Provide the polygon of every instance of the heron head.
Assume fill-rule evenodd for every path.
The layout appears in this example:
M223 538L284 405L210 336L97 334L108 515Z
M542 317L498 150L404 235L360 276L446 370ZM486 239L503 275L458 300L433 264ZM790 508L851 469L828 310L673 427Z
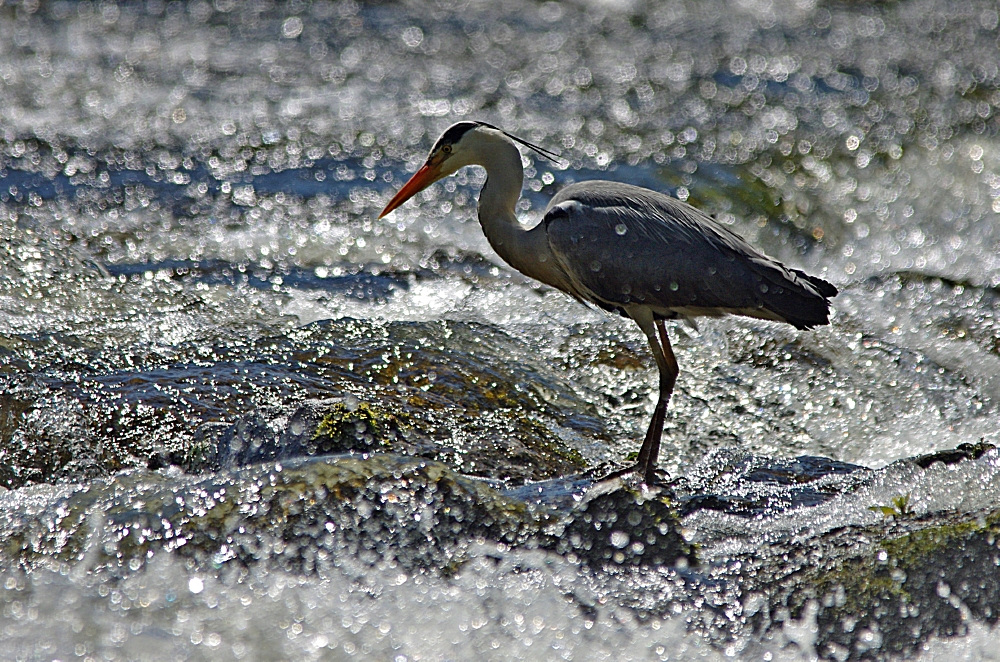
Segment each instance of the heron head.
M456 172L462 168L473 163L472 152L467 140L463 143L463 138L481 127L479 122L464 121L454 124L442 133L432 148L422 167L411 177L390 201L378 217L384 217L417 193L439 180Z
M556 162L560 159L556 154L524 140L492 125L479 121L463 121L454 124L444 131L435 143L422 167L407 181L382 211L379 218L384 217L417 193L439 180L456 172L465 166L481 164L483 156L503 143L511 145L516 142L533 150L545 158Z

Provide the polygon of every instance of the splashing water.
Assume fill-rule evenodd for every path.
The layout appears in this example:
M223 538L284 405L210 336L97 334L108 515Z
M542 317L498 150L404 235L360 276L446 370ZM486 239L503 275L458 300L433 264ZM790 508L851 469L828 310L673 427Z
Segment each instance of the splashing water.
M996 638L997 436L1000 170L996 7L990 2L821 6L816 3L434 2L368 6L344 0L265 5L237 3L23 3L0 6L0 524L0 649L5 659L817 659L990 659ZM492 253L474 217L484 173L474 168L435 185L384 220L376 215L448 122L483 119L561 153L565 164L538 163L527 153L522 221L536 223L550 195L570 182L603 177L666 191L700 207L768 253L837 284L833 324L808 333L743 318L700 321L698 332L677 326L675 347L682 371L664 429L662 491L594 480L637 450L654 402L654 372L642 337L631 324L588 309L514 272Z

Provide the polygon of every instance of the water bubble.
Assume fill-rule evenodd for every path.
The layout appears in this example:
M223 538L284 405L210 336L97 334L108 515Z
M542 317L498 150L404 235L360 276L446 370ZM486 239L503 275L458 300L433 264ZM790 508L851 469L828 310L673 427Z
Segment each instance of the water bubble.
M995 438L997 230L1000 161L986 138L995 128L996 7L949 6L921 22L891 2L870 13L854 4L791 3L788 14L766 7L751 19L713 0L700 12L678 12L674 5L611 3L595 42L593 13L574 3L539 2L529 13L468 2L462 29L444 30L423 4L409 4L388 23L354 0L285 4L286 12L246 12L233 0L143 4L136 12L110 3L38 3L18 3L18 24L0 59L5 97L0 279L12 425L5 433L10 509L24 486L61 481L100 491L95 475L109 476L131 535L87 515L81 538L68 517L45 514L74 497L28 490L36 509L15 519L39 523L39 538L84 539L115 567L82 581L76 568L9 578L7 591L32 589L32 601L6 595L5 634L60 659L99 654L47 624L70 621L115 643L155 635L166 656L189 657L193 640L253 657L260 643L280 637L289 657L308 659L324 646L369 657L522 658L525 645L570 656L641 657L691 647L709 656L760 651L776 635L836 658L875 645L875 625L887 651L970 645L966 638L926 642L934 616L918 637L891 614L923 618L938 609L935 584L907 566L905 575L932 597L867 619L864 592L838 586L827 593L845 613L834 644L798 614L759 636L730 613L729 578L750 590L770 540L795 538L806 559L829 552L823 526L849 528L906 489L926 499L929 513L996 512L994 458L903 472L891 463L947 444ZM190 481L227 480L217 448L247 475L240 458L281 462L293 472L320 416L293 416L301 403L336 402L350 414L335 444L304 455L349 452L356 428L379 459L412 452L517 490L512 472L545 464L522 456L523 446L541 438L547 453L580 452L590 467L624 462L642 437L657 391L643 337L628 321L608 317L518 276L491 252L476 220L475 199L486 174L471 168L423 193L423 203L377 223L374 218L445 125L462 117L486 119L542 145L560 148L569 163L526 179L523 221L538 223L545 193L590 175L576 168L608 168L607 178L677 192L761 250L840 287L834 324L810 331L739 317L707 320L702 337L677 348L682 373L668 412L662 463L691 487L684 533L699 543L703 562L677 583L686 560L636 568L650 620L637 619L619 597L637 593L593 565L585 582L575 572L588 557L506 547L448 549L447 578L419 570L387 601L381 594L416 552L387 543L386 532L421 523L418 547L453 530L438 518L468 504L406 510L412 491L401 473L354 481L346 499L276 484L286 472L235 482L223 497L285 490L279 511L303 526L235 533L208 550L197 536L145 557L166 517L149 491L177 489L164 503L190 513L223 496L217 484L190 495ZM849 491L827 473L818 492L805 466L832 452L873 468L855 472ZM335 516L357 497L375 534L356 560L341 539L360 528ZM228 597L204 589L245 543L248 573L262 560L268 571L227 584ZM972 633L991 636L975 606L996 601L947 577ZM615 561L651 560L659 544L629 529ZM260 511L252 500L218 519L251 528ZM766 512L765 518L721 515L726 527L703 526L714 508ZM726 568L707 597L694 587L705 568ZM516 604L525 632L501 623L496 605ZM722 634L718 650L686 637L689 623L700 633ZM731 265L694 274L712 285ZM332 463L325 466L309 484L330 486ZM652 290L680 290L667 271ZM335 558L350 568L346 579L325 563ZM602 535L634 522L626 511ZM936 34L963 35L959 50ZM691 28L658 40L677 21ZM583 497L567 478L563 496ZM761 597L763 614L782 609ZM53 20L32 20L42 6ZM126 599L135 623L122 621Z
M293 39L297 37L302 33L304 26L302 19L297 16L292 16L285 20L282 25L282 36L287 39Z
M545 21L551 23L559 21L564 16L564 9L560 3L553 1L548 1L543 3L539 8L539 16Z
M424 34L421 28L416 26L410 26L403 30L402 34L402 38L405 44L410 48L416 48L424 41Z

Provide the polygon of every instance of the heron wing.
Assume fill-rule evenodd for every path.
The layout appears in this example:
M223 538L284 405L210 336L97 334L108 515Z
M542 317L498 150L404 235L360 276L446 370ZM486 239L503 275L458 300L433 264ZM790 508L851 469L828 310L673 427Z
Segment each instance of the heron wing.
M688 204L651 190L614 182L590 181L567 186L552 199L544 217L550 248L576 290L573 294L608 309L622 309L628 305L648 305L661 316L715 315L733 313L785 321L803 329L828 322L829 298L837 289L825 281L787 267L755 250L744 240Z

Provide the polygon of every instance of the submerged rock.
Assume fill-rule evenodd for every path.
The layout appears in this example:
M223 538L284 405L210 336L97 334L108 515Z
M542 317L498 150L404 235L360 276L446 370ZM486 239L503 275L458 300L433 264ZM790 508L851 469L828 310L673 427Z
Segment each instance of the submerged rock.
M909 460L918 466L926 469L936 462L940 462L946 465L954 464L961 461L978 459L987 452L996 448L994 445L984 442L980 442L975 444L968 443L962 444L955 448L919 456Z
M556 551L573 554L587 567L597 570L610 566L673 566L679 563L686 567L696 560L695 548L679 534L679 517L670 500L662 493L643 493L624 487L603 493L599 490L583 502L582 506L575 511L556 544Z
M585 461L579 452L564 443L545 423L553 424L550 418L531 416L522 410L500 409L473 417L462 411L459 403L440 403L437 411L414 405L414 398L403 398L398 391L373 388L358 390L343 397L305 402L290 416L268 419L256 414L232 426L222 437L217 453L219 465L230 468L265 461L350 452L369 453L394 453L421 457L445 463L462 473L518 483L568 474L584 469ZM457 431L447 426L456 422L463 424Z
M871 476L871 470L864 467L822 457L804 456L781 460L758 456L731 449L719 449L707 454L701 462L671 484L682 513L686 515L702 509L715 510L736 515L757 516L776 513L803 506L816 506L851 489L861 480Z
M297 572L322 572L337 566L356 563L446 572L462 562L464 550L479 539L510 545L524 545L544 535L543 528L555 521L555 512L506 497L484 483L457 474L440 463L391 455L376 455L366 459L342 456L263 464L180 484L160 474L126 474L65 495L38 517L8 508L2 522L5 558L29 566L51 563L82 563L92 571L135 572L151 557L166 551L202 564L269 562Z
M734 641L747 634L829 660L886 660L915 655L929 639L966 635L973 623L994 626L1000 618L1000 575L996 574L997 542L1000 538L1000 511L990 506L997 451L978 444L964 444L956 449L899 461L877 471L820 458L801 458L783 462L736 453L714 453L685 481L676 482L686 528L695 530L706 578L717 583L734 596L726 603L731 622L742 624L734 631ZM953 491L966 503L945 506L927 495ZM637 606L651 613L666 613L668 604L651 597ZM746 649L747 657L756 657L756 649Z
M824 545L827 559L788 578L772 597L772 610L766 617L778 625L805 617L815 622L815 651L825 659L848 660L883 660L914 655L930 637L965 636L973 620L995 626L1000 618L1000 579L996 571L997 541L1000 536L1000 511L980 514L938 514L885 527L847 530L828 537Z
M279 463L265 463L180 484L164 474L130 473L65 494L40 513L8 507L1 521L4 562L30 567L62 563L115 574L139 570L154 555L169 552L202 565L267 563L292 571L323 574L335 567L363 565L447 573L462 565L470 545L488 543L511 547L542 548L573 557L598 570L603 563L665 565L694 559L693 548L677 533L678 518L662 498L648 498L623 488L599 495L565 511L503 494L484 482L459 475L441 463L381 453L370 457L332 456Z
M815 650L824 659L886 659L915 652L928 637L962 635L972 620L994 625L1000 593L994 562L1000 527L1000 512L917 514L907 505L875 525L838 527L805 536L766 534L759 548L737 550L729 534L725 556L706 557L689 539L694 520L679 518L678 509L711 513L709 504L691 510L692 501L715 493L724 504L735 487L737 508L723 507L717 516L754 522L787 511L807 511L837 495L850 495L882 473L814 456L784 462L735 453L710 456L683 484L690 494L636 490L619 480L596 484L582 476L500 490L485 481L467 477L436 461L385 453L306 457L239 467L203 477L133 471L79 489L36 487L41 508L34 505L31 489L7 493L0 523L2 567L53 567L116 577L140 571L150 559L165 554L184 559L193 568L277 568L298 574L325 576L335 571L362 578L371 567L451 576L484 549L544 550L574 565L585 592L630 609L640 619L658 618L706 604L691 616L692 627L703 629L713 645L723 646L754 630L769 636L805 631L797 645ZM383 430L404 424L373 408L337 406L335 401L287 420L284 434L311 415L317 425L299 435L304 452L317 444L357 440L351 429ZM582 601L579 608L591 618L601 603ZM895 468L914 467L913 461L901 461Z
M280 410L265 422L259 412L236 424L218 448L221 466L234 466L267 460L344 452L394 452L441 461L466 474L519 482L549 478L582 470L587 464L580 452L565 442L561 426L575 434L602 435L603 427L598 417L561 378L542 365L529 362L526 349L509 337L481 325L400 323L385 325L343 320L304 328L294 340L302 346L293 358L306 374L313 372L332 382L337 398L305 401L289 415ZM525 360L497 362L499 356L525 356Z
M191 473L270 460L351 451L401 453L442 461L465 474L504 479L515 483L573 473L586 467L582 449L609 441L602 419L567 380L522 343L493 327L468 323L373 322L344 319L323 322L246 342L180 345L169 357L137 354L127 347L85 347L72 356L43 342L34 342L32 374L3 390L0 399L0 484L11 489L28 484L106 476L126 468L178 466Z

